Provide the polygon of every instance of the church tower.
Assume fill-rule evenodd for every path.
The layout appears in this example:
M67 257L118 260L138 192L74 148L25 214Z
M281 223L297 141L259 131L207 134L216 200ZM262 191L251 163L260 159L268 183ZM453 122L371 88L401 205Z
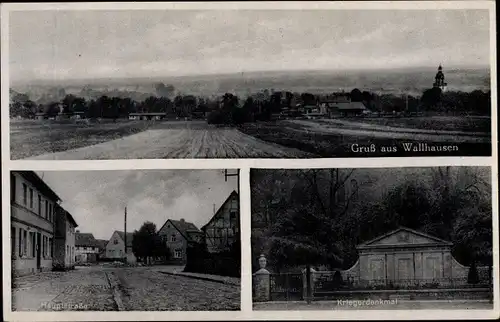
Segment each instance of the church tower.
M442 66L440 65L439 64L438 71L435 77L435 81L433 85L433 87L437 87L441 89L443 92L446 91L447 85L446 81L445 83L445 78L443 73L442 70Z

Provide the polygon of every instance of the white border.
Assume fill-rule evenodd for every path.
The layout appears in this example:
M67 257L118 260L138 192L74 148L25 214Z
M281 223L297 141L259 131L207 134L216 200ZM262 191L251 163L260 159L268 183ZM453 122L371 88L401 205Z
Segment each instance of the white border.
M400 9L411 10L454 9L488 9L490 13L490 67L492 99L492 106L497 107L496 52L496 20L495 3L491 1L407 1L361 2L229 2L127 3L33 3L1 4L1 30L2 34L1 49L1 84L2 174L3 180L2 187L9 187L9 170L105 170L144 169L210 169L241 168L240 197L241 201L242 251L241 311L223 312L23 312L11 312L10 273L10 261L9 246L3 247L4 286L3 291L4 319L9 320L46 321L99 320L125 320L129 321L142 320L262 320L285 319L297 320L306 319L333 319L337 320L354 319L360 320L373 319L389 320L398 319L466 319L499 318L499 247L498 224L497 109L492 107L492 157L437 157L375 158L303 159L257 159L128 160L76 161L44 161L10 160L9 106L9 76L8 41L9 11L28 10L159 10L163 9L180 10L204 9L211 10L257 9L322 10L328 9L343 10L361 9L366 10ZM408 310L374 311L370 310L300 311L252 311L250 232L250 203L249 168L324 168L333 167L344 168L423 167L444 165L465 166L491 166L492 170L494 278L494 310L418 310L418 313ZM10 189L2 188L2 223L10 223ZM2 231L4 245L9 245L10 233L9 224L4 224Z

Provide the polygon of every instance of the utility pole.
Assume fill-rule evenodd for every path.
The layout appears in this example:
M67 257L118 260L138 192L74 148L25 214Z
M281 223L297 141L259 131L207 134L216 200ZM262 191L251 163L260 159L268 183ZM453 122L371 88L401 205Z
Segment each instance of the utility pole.
M125 207L124 212L124 239L125 247L124 245L125 251L124 249L125 263L127 259L127 207Z
M240 188L240 169L238 169L236 173L230 174L229 174L227 169L225 169L224 172L225 182L227 182L228 178L234 176L238 177L237 178L237 192L239 196L240 192L239 190Z

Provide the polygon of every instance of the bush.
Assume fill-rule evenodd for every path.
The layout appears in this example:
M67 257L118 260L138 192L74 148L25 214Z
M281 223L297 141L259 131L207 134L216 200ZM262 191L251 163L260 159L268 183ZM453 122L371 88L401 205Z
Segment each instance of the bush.
M187 254L187 261L184 270L186 272L207 274L225 276L240 277L240 256L237 256L236 252L232 251L220 253L209 253L204 244L196 244L188 246L186 256Z

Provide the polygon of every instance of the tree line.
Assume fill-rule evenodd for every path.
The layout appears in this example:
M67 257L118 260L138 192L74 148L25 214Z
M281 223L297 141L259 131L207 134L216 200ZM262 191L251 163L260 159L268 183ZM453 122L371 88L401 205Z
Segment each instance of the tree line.
M465 92L443 92L438 88L427 89L418 97L409 95L379 94L360 90L356 88L349 92L334 93L327 95L321 95L309 93L275 92L270 94L266 91L243 98L233 94L227 93L216 99L191 95L181 95L171 96L173 92L173 87L157 85L157 93L139 101L126 97L111 96L103 95L95 99L88 99L70 94L65 95L61 100L45 104L39 104L29 99L29 95L18 93L11 93L10 110L11 117L33 118L37 113L43 113L49 117L57 115L62 110L63 114L78 112L89 118L118 118L127 117L131 113L163 113L177 117L202 118L206 116L209 123L218 124L238 124L260 120L271 120L273 114L278 114L285 110L290 110L290 115L298 114L296 106L316 106L321 102L334 97L344 96L353 102L362 102L370 111L381 113L406 112L424 112L429 111L438 112L469 113L485 115L490 115L491 103L491 92L476 90L469 93Z
M261 252L267 254L270 265L276 271L307 264L327 266L331 269L349 269L358 259L356 245L382 235L401 226L411 228L453 242L452 254L462 265L492 265L492 216L490 184L477 168L439 167L410 178L404 173L398 184L386 186L381 174L360 173L361 169L262 170L251 175L252 196L252 253L254 262Z

